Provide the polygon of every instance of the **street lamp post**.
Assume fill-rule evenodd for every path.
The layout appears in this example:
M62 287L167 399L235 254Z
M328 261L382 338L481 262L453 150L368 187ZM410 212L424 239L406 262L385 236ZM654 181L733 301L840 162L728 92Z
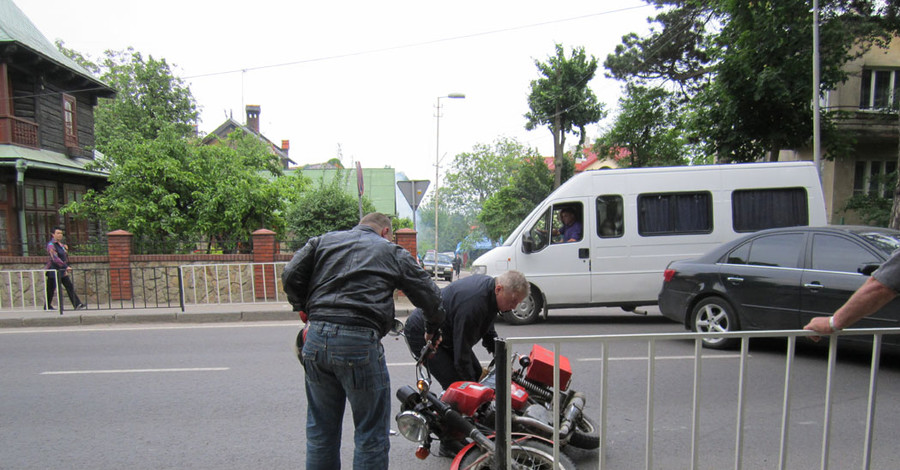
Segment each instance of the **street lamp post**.
M461 93L451 93L445 96L441 96L437 97L436 106L437 111L436 116L436 149L435 172L435 201L434 205L435 215L435 232L434 255L434 274L436 280L438 277L438 259L439 251L438 244L439 238L438 234L439 216L439 173L440 155L439 151L440 127L441 107L440 100L443 98L464 99L465 95Z

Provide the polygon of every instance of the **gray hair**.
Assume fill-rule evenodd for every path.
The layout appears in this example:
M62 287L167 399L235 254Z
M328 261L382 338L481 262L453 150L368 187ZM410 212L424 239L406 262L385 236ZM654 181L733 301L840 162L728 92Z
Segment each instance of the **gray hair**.
M529 295L530 291L530 284L521 272L515 270L511 270L501 274L495 278L496 282L514 293L523 297L523 298Z

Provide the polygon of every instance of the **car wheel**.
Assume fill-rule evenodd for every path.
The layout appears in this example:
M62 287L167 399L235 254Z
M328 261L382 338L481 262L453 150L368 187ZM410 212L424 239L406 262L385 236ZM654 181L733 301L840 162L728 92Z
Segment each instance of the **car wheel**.
M543 308L542 298L539 292L532 286L531 292L514 310L503 313L503 317L510 325L521 325L530 324L537 321Z
M702 333L731 332L740 330L736 313L729 302L719 297L709 297L699 302L693 309L692 316L693 331ZM715 349L731 349L738 345L739 338L717 338L711 337L702 339L703 347Z

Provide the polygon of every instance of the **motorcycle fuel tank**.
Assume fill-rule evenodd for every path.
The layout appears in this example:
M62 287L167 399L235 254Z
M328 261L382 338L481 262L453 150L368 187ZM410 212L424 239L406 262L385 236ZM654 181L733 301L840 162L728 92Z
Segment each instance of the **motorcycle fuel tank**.
M451 405L461 414L467 416L472 416L482 404L492 401L495 395L494 389L476 382L464 381L454 383L442 394L441 401Z
M554 353L551 351L535 343L529 356L530 362L525 374L525 378L531 381L552 387L553 383ZM559 377L560 388L563 392L568 389L570 382L572 371L568 358L564 356L560 356L559 361L560 366Z

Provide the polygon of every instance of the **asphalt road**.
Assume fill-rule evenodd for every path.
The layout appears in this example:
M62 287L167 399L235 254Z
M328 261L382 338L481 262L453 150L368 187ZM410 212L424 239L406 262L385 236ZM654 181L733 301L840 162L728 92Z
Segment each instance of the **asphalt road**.
M0 469L158 469L162 468L273 469L303 468L305 405L302 370L289 348L298 326L287 322L196 325L138 325L0 330ZM644 468L646 459L647 345L622 343L610 349L606 469ZM678 469L690 467L691 343L682 341L657 345L653 433L653 468ZM783 341L754 343L748 366L743 468L777 468L784 373ZM734 352L706 352L702 371L699 469L734 468L737 378L740 363ZM800 348L794 370L789 468L820 468L824 389L825 351L820 348ZM836 422L831 438L830 468L860 468L868 367L866 356L849 352L839 361L833 411ZM679 332L680 327L654 314L644 317L609 309L553 311L548 322L522 327L497 324L501 336L523 336ZM895 444L898 433L900 366L894 357L886 357L879 377L878 412L872 469L900 469L900 451ZM600 369L598 346L584 343L562 346L574 369L573 388L587 393L589 416L599 417L600 398L597 386ZM433 456L422 462L414 458L415 445L398 436L392 437L391 468L448 469L450 460ZM412 361L402 341L390 337L384 341L394 389L415 379ZM582 469L598 468L598 452L569 451ZM347 411L342 454L347 469L352 459L352 425Z

